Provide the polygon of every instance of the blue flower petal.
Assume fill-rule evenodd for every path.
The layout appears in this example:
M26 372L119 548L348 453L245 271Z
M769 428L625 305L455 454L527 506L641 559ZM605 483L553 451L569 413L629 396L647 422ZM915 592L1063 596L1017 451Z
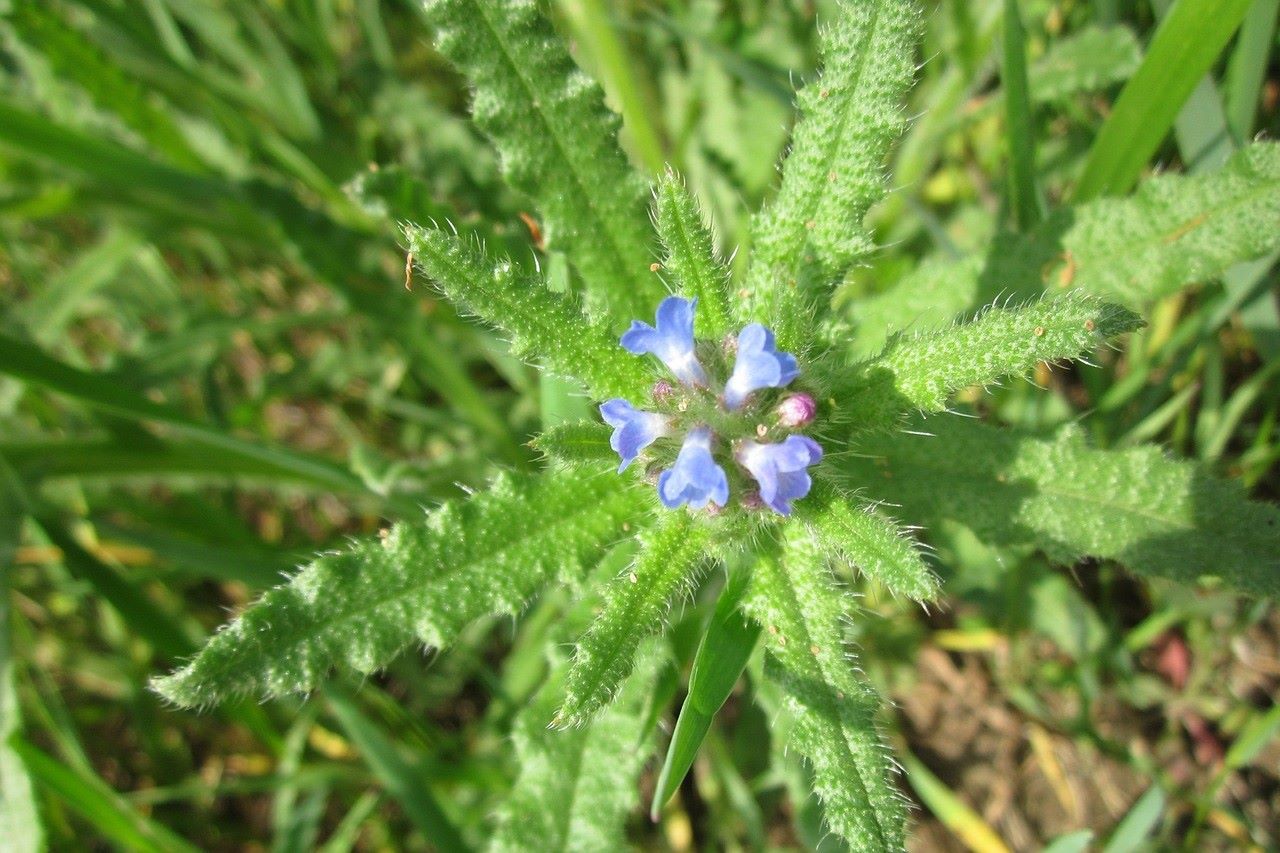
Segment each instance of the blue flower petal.
M686 503L692 508L701 509L711 502L723 507L728 501L728 483L726 474L722 467L715 462L711 452L711 431L704 426L690 430L683 443L682 447L672 468L662 473L658 483L658 493L663 504L670 509Z
M601 404L599 410L606 423L615 429L610 440L610 447L619 454L621 461L618 472L624 471L639 454L657 438L666 434L669 427L667 418L662 415L635 409L626 399L615 398Z
M697 300L671 296L663 300L656 312L656 328L641 321L633 321L631 327L620 339L621 345L630 352L639 355L651 353L660 359L682 382L692 385L707 385L707 377L696 357L693 324Z
M745 443L738 451L737 458L757 481L762 502L781 515L788 516L791 512L791 501L802 498L810 492L812 481L807 468L821 460L823 453L821 446L807 436L794 435L777 444Z
M796 359L789 353L777 352L773 333L766 327L756 322L747 326L739 333L737 355L734 370L725 387L724 396L725 405L731 410L738 409L753 391L768 387L783 387L792 381L799 373Z

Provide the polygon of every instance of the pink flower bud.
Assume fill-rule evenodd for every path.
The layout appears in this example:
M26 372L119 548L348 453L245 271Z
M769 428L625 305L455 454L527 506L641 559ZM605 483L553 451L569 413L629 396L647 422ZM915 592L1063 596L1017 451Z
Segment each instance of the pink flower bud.
M799 393L788 396L780 403L776 411L780 426L791 428L802 427L812 422L815 415L817 406L815 400L809 394Z
M654 400L659 403L665 403L671 398L675 390L672 384L665 380L659 379L653 386L651 390L651 394Z

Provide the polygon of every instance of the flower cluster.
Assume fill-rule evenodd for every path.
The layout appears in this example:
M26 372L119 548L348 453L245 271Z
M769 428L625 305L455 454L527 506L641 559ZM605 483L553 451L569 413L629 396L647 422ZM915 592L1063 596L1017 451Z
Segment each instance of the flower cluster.
M658 495L668 509L687 504L693 509L727 506L732 491L739 491L739 503L746 508L765 506L784 516L791 513L791 502L808 494L812 483L807 469L822 459L822 449L812 438L794 431L811 424L817 407L812 396L800 392L782 398L762 392L787 387L800 373L795 356L777 351L773 333L760 323L749 324L721 346L694 338L694 316L697 300L671 296L658 305L654 326L635 320L619 343L632 354L656 356L680 382L657 381L652 394L656 412L638 409L625 399L611 399L600 406L601 417L614 429L610 444L621 458L620 473L648 448L679 447L673 460L664 460L660 452L654 452ZM734 358L731 372L728 368L729 356Z

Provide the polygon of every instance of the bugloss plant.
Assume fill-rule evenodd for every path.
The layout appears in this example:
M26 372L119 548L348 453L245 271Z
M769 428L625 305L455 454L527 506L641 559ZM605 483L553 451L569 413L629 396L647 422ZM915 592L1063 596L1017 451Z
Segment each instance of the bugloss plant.
M799 117L776 197L754 218L745 275L733 281L696 203L676 174L666 173L649 192L616 145L617 122L532 2L433 0L427 4L442 50L475 83L474 120L499 149L508 182L538 205L548 248L565 254L576 272L576 293L550 289L538 266L500 257L452 227L405 225L404 238L420 270L455 304L505 333L514 352L557 376L574 378L597 403L600 419L554 426L535 441L549 462L539 474L502 475L488 488L314 561L218 633L185 668L155 683L160 693L181 706L205 706L238 695L265 697L310 690L338 665L370 674L411 643L445 649L470 622L489 614L517 615L544 590L562 585L579 598L554 638L552 675L515 726L515 746L523 769L493 840L497 849L607 849L618 844L647 749L648 696L661 668L652 642L690 591L722 573L726 582L698 653L653 805L655 813L680 782L709 724L763 638L765 679L756 696L790 722L789 743L808 759L829 827L857 850L901 848L907 811L876 721L881 702L845 640L858 608L847 585L855 571L912 600L933 602L940 585L910 525L958 519L995 543L1035 543L1054 559L1110 558L1143 573L1191 581L1208 574L1247 592L1277 593L1280 513L1154 449L1096 450L1075 433L1032 437L944 414L957 391L1024 375L1038 364L1080 358L1142 324L1132 304L1148 271L1164 290L1170 263L1209 271L1265 251L1273 242L1244 235L1249 223L1275 214L1275 197L1240 190L1241 172L1280 173L1276 147L1256 144L1216 176L1160 180L1131 202L1094 202L1002 243L995 291L970 261L924 271L850 319L831 310L832 291L875 247L862 218L883 192L882 160L905 123L901 104L914 72L919 9L903 0L844 2L822 36L822 74L799 91ZM1146 262L1122 280L1088 263L1118 227L1130 228ZM969 310L979 293L988 306L960 322L911 325L936 292L948 294L940 321ZM1221 239L1200 239L1207 221ZM657 230L658 262L646 223Z

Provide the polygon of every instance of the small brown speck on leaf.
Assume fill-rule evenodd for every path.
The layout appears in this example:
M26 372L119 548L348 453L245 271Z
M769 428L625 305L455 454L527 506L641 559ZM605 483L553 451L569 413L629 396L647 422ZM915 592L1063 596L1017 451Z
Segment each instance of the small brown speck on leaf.
M659 271L663 266L659 263L655 262L650 264L649 269L651 272L655 272Z

